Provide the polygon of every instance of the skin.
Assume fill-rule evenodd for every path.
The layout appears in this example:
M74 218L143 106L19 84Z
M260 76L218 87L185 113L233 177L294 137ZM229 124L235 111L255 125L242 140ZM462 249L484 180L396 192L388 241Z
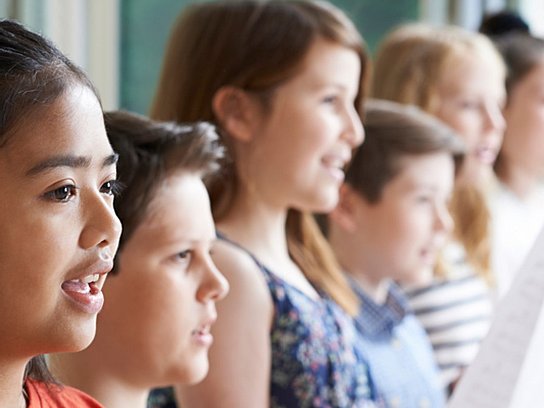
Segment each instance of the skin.
M116 160L106 135L100 106L94 94L87 88L74 86L43 110L30 115L12 134L7 144L0 149L0 222L2 226L0 237L0 273L4 288L0 297L0 317L2 324L0 331L0 406L14 406L8 394L11 388L19 395L25 363L34 355L59 351L76 351L87 347L95 335L96 313L87 313L67 295L62 286L64 282L97 273L104 274L96 284L97 288L102 288L106 273L111 269L113 256L117 248L121 227L113 209L112 186L116 177ZM62 160L50 161L61 156Z
M477 184L487 181L492 174L492 167L501 145L505 124L501 111L505 98L504 79L499 68L490 62L474 56L456 56L449 62L447 72L439 82L437 95L440 102L435 115L455 130L466 144L467 152L459 180L466 183Z
M356 53L344 47L318 39L314 42L304 59L301 72L275 90L270 111L264 111L257 101L239 93L238 108L234 113L224 101L233 94L228 88L218 91L213 104L216 115L232 139L238 173L241 180L240 187L230 210L218 223L218 229L247 249L275 273L312 297L318 297L316 292L289 256L286 239L285 224L288 208L331 210L338 200L338 190L344 176L337 169L349 159L351 149L363 141L363 130L353 105L359 84L360 62ZM214 260L231 284L231 293L219 306L219 319L212 331L217 341L210 353L210 372L203 382L193 387L178 387L181 405L195 407L261 407L269 405L270 345L269 335L274 308L264 277L250 257L243 251L229 243L219 242L214 253ZM234 377L237 381L223 381Z
M528 72L511 90L508 96L508 102L504 110L504 115L507 125L501 152L501 164L497 172L500 179L517 195L522 199L528 196L535 186L539 184L544 174L544 138L542 134L544 127L544 55L541 62Z
M426 277L430 277L439 251L443 246L454 225L448 210L448 201L453 189L454 175L454 165L452 157L446 153L436 153L417 156L407 156L402 159L402 171L384 186L379 202L371 203L347 184L343 186L339 204L330 216L330 242L340 263L378 303L385 302L390 279L407 284L420 282Z
M193 383L201 380L208 373L208 350L211 344L210 327L216 319L215 302L224 297L228 290L228 283L212 262L210 254L216 239L207 191L198 174L179 172L164 180L140 224L123 247L119 255L118 274L111 277L104 290L108 300L99 317L97 338L85 352L55 357L55 369L62 379L92 395L107 407L145 407L150 389L175 383Z

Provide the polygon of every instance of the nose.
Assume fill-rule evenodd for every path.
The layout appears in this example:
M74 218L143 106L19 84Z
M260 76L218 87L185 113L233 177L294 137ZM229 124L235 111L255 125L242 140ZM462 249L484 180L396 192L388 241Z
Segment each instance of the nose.
M453 230L454 226L454 222L450 212L446 204L442 205L436 206L435 217L435 230L444 232L449 235Z
M227 294L229 290L229 285L227 280L217 268L209 255L205 261L203 274L204 274L201 284L197 292L197 299L201 302L214 301L218 301L224 298Z
M486 115L486 122L487 128L496 131L502 135L505 129L506 123L501 109L499 105L494 103L488 102L486 105L485 113Z
M82 204L86 206L83 214L85 225L80 236L80 248L89 249L96 247L110 249L112 253L116 252L122 229L120 221L116 215L113 208L113 199L105 196L99 192L88 193L87 199Z
M349 104L345 111L345 133L344 131L345 138L350 146L354 148L358 146L363 143L364 137L364 130L362 122L360 117L353 104Z

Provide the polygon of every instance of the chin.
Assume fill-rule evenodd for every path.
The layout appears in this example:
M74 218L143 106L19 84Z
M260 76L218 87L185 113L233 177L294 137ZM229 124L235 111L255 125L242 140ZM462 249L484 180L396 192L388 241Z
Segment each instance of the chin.
M407 273L407 281L410 285L423 286L429 285L432 282L433 278L434 266L425 265L418 268L410 273Z
M193 385L202 381L206 377L207 373L208 375L209 365L207 358L205 362L199 361L194 363L190 368L189 366L185 374L185 378L181 381L187 385Z
M76 352L81 351L87 348L91 344L95 337L96 331L96 320L92 318L92 322L87 322L77 325L70 327L70 331L66 333L64 337L66 346L62 351L69 352Z
M332 211L338 203L339 197L338 189L333 192L329 192L329 194L322 194L317 197L310 203L304 207L304 210L310 211L316 213L327 213Z

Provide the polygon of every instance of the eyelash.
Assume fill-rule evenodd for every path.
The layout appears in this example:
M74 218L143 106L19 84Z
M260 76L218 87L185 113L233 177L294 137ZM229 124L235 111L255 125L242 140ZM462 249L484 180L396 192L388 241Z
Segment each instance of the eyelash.
M117 196L123 191L124 187L124 186L119 180L113 179L106 182L102 185L101 190L107 185L109 185L108 190L107 188L106 194L116 197Z
M188 266L192 261L192 250L183 250L185 251L178 252L175 256L174 258L177 263L181 263L185 264L185 267L189 267Z
M338 96L334 95L332 95L325 97L323 100L324 103L331 104L336 104L338 100Z
M72 184L68 184L55 189L44 194L45 198L60 202L68 202L70 198L76 194L77 187Z
M77 191L79 188L72 184L68 184L57 188L44 194L44 197L53 201L62 202L60 203L68 202L72 197L76 195ZM117 196L122 190L122 184L117 180L113 179L106 182L100 187L100 192L104 193L110 196Z
M181 252L180 252L175 255L179 258L180 258L184 259L191 255L191 251L190 250L186 250Z

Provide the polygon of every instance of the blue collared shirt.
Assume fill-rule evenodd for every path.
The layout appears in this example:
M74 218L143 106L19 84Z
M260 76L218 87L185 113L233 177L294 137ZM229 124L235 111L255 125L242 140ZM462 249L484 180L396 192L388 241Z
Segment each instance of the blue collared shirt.
M361 337L361 348L368 362L369 374L378 394L378 399L385 407L396 408L445 408L445 395L440 380L439 373L428 337L415 316L411 313L406 298L398 287L392 282L385 302L382 306L373 301L356 282L351 281L352 286L361 301L361 309L356 319L356 325Z

